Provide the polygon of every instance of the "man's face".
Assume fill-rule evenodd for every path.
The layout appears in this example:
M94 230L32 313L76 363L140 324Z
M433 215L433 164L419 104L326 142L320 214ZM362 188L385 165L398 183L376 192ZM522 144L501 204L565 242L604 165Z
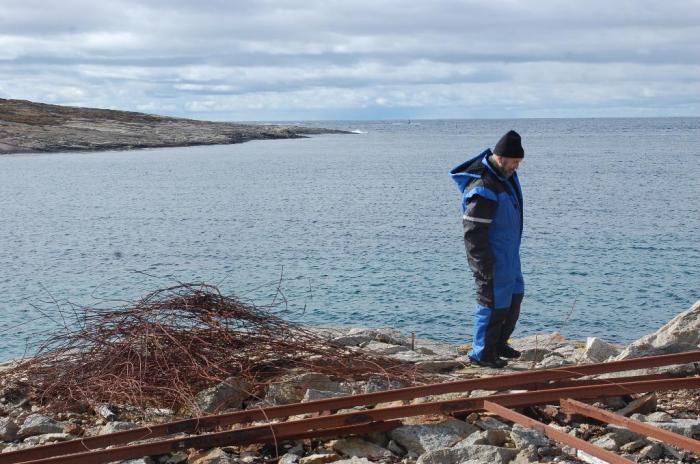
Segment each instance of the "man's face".
M517 170L523 158L513 158L498 156L496 156L497 161L502 169L509 177L513 172Z

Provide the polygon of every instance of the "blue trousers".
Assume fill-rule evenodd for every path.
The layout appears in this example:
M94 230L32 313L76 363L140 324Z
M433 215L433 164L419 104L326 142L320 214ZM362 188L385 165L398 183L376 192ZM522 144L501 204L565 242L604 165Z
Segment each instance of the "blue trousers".
M472 347L469 353L469 357L479 360L487 360L492 359L498 356L500 349L506 345L508 340L513 332L520 314L520 308L524 295L524 293L512 295L510 307L499 309L492 309L477 303L475 312L473 338Z

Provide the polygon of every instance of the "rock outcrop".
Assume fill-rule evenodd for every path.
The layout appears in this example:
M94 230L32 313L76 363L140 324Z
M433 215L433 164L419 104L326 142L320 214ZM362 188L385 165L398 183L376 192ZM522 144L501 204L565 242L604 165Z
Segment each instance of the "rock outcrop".
M127 149L239 143L259 139L275 139L300 138L311 134L334 133L349 133L344 131L285 125L258 125L223 122L212 122L159 116L140 113L91 108L70 107L38 103L22 100L0 99L0 154L18 153L115 150Z

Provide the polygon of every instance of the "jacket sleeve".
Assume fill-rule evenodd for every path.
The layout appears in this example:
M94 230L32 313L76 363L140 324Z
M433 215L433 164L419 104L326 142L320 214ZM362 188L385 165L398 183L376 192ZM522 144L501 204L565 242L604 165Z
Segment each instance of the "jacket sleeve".
M475 276L478 298L481 303L489 307L493 307L493 280L494 260L489 240L488 232L496 212L497 202L484 196L477 194L467 198L463 218L464 240L469 265Z

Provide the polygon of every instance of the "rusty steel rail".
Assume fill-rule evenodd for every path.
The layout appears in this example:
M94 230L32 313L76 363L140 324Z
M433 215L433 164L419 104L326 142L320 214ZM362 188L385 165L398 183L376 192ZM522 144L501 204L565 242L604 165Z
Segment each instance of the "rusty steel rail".
M564 410L571 413L576 413L608 423L622 426L634 432L655 438L666 443L682 448L700 455L700 441L669 431L629 418L571 399L563 399L559 401Z
M616 454L601 448L581 439L577 438L555 428L530 418L498 404L488 401L484 401L484 409L510 421L538 431L555 441L566 444L612 464L633 464L633 461L628 460Z
M328 428L371 424L375 422L427 414L452 414L460 412L484 411L484 401L496 402L504 407L516 407L557 402L562 398L594 398L652 391L660 391L691 388L700 388L700 376L687 378L632 382L613 385L573 387L530 392L492 395L487 397L431 402L419 404L366 410L264 425L191 437L169 439L145 444L99 450L59 456L47 447L16 451L0 455L0 464L27 462L34 464L97 464L119 460L137 458L147 455L163 454L189 447L197 447L214 443L218 446L235 445L269 441L272 436L276 437L295 438L301 433L312 432L320 432Z
M503 390L516 387L539 385L539 389L561 388L560 384L541 385L545 382L557 381L594 375L638 369L700 362L700 350L688 352L631 359L601 363L566 366L557 368L532 370L503 375L411 387L372 393L325 399L287 405L274 406L262 409L252 409L216 415L211 415L175 421L98 436L41 446L29 449L0 454L0 464L11 464L19 461L20 457L32 456L24 460L38 459L43 456L76 453L89 450L184 432L195 433L221 426L259 421L324 411L344 409L359 406L373 405L378 403L412 399L424 396L477 390ZM624 382L623 378L588 381L588 385L605 385ZM638 380L644 380L643 376Z
M134 456L149 456L184 450L190 448L205 449L230 445L232 442L228 435L236 436L235 444L240 445L259 443L277 442L292 439L317 438L324 438L363 434L388 431L401 425L401 421L379 422L301 432L293 432L275 431L268 427L261 430L255 430L248 433L236 431L195 436L178 439L172 439L105 450L92 451L56 457L50 457L34 461L31 463L54 464L95 464L107 462L106 456L110 457L107 461L116 461L127 460Z

